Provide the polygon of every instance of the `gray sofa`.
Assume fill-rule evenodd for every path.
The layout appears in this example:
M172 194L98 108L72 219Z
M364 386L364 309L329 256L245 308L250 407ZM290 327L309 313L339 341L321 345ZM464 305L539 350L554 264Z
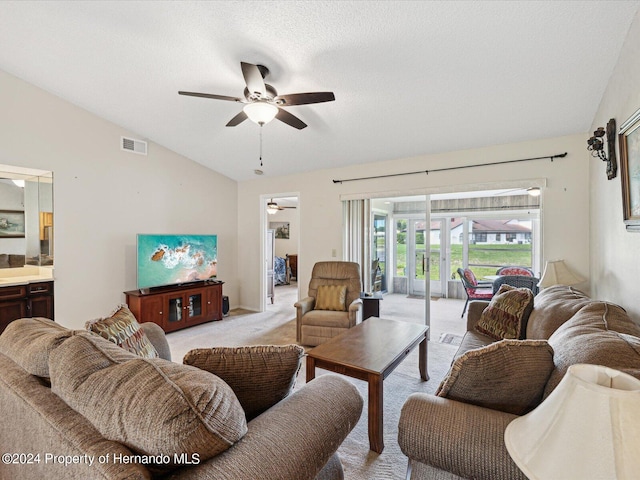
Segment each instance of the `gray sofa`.
M83 479L147 479L154 478L189 479L342 479L344 475L336 451L361 416L363 400L351 383L335 375L325 375L295 391L260 415L247 421L234 393L219 377L195 367L168 361L169 351L163 332L154 324L143 324L143 328L161 356L166 358L143 359L94 334L82 331L70 331L46 319L34 318L13 321L0 337L0 402L3 418L0 434L0 452L12 455L0 463L0 478L40 479L47 478ZM167 455L167 464L161 459L153 466L144 462L149 458L133 448L140 442ZM187 453L174 457L177 437ZM218 430L217 437L209 441L213 430ZM139 429L150 433L138 438ZM160 384L152 384L151 378L159 379ZM179 411L173 412L174 404L179 404Z
M473 330L488 302L476 301L470 304L467 321L467 330L448 376L456 373L469 381L457 390L454 399L443 393L442 384L438 395L412 394L403 406L399 423L399 445L409 460L410 478L435 480L466 479L491 480L526 480L525 476L510 458L504 442L504 429L514 419L532 409L547 397L558 384L570 365L581 363L604 365L640 378L640 327L632 321L621 306L591 299L581 292L566 286L555 286L543 290L534 300L534 306L528 318L525 340L504 340L499 342ZM503 386L506 397L490 400L497 403L502 402L501 406L490 405L489 397ZM523 402L518 413L512 413L523 392L527 392L529 404ZM485 352L500 349L500 354L494 362L486 360ZM471 386L475 380L486 383L485 387ZM522 354L526 350L536 352L536 356Z

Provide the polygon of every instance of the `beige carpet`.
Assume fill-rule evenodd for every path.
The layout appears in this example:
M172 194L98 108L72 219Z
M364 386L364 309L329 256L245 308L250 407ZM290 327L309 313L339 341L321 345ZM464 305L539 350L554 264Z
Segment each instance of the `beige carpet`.
M457 300L442 299L431 306L432 332L428 348L428 369L430 380L425 382L420 379L417 363L418 353L416 348L384 382L384 452L378 454L369 450L366 403L367 395L367 382L349 378L358 389L365 400L365 407L360 420L338 451L343 464L346 480L374 480L403 479L406 471L406 458L402 453L397 442L397 427L401 408L406 398L413 392L434 393L448 369L457 346L437 341L445 332L458 335L464 332L464 321L459 317L464 302ZM295 343L295 311L292 305L298 296L296 286L276 287L276 301L274 305L269 305L266 312L258 313L235 311L221 321L201 325L167 335L174 361L180 362L185 353L192 348L222 346ZM423 322L424 301L407 299L405 295L389 295L381 304L381 317L399 319L419 323ZM301 388L305 382L305 369L303 364L295 388ZM320 369L316 375L329 374Z

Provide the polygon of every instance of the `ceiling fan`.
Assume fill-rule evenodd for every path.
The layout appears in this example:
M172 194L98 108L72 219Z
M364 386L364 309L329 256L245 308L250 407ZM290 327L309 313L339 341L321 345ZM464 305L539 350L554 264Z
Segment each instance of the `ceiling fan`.
M272 198L267 204L267 212L270 214L274 214L281 210L288 209L296 209L296 206L280 206L275 202L274 202Z
M225 126L230 127L236 126L248 118L261 126L269 122L275 118L297 129L304 129L307 125L301 120L281 107L302 105L334 101L335 97L333 92L316 92L279 95L274 87L263 81L269 73L268 67L241 62L241 67L246 86L244 90L244 98L235 97L213 94L181 91L177 92L181 95L193 96L214 99L237 102L245 104L242 111L232 118Z

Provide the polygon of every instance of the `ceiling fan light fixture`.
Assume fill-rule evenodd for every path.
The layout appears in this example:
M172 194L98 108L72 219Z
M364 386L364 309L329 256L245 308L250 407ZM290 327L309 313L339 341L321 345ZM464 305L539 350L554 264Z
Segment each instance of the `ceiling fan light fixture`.
M257 101L259 102L250 103L244 106L243 110L250 120L257 124L262 125L266 124L273 120L278 112L278 107L272 104L262 101Z
M278 212L279 210L277 203L276 203L272 201L267 203L267 213L270 214L274 214Z

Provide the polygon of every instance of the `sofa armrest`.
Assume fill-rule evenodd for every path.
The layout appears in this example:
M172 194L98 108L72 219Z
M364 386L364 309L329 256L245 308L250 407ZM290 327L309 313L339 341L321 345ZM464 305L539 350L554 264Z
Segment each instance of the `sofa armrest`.
M158 324L151 322L146 322L141 324L141 326L145 334L153 345L161 358L165 360L171 361L171 352L163 329Z
M403 453L413 460L447 471L464 478L472 478L478 480L493 480L497 479L526 480L527 478L515 464L509 455L504 442L504 431L507 425L518 416L481 407L421 393L413 393L407 400L402 408L399 424L398 442Z
M473 301L469 302L467 316L467 331L473 330L476 325L480 319L481 315L485 308L489 305L490 301L478 300Z
M336 375L326 374L318 377L248 423L248 433L237 443L221 454L199 465L175 472L170 478L179 479L254 480L258 478L266 480L312 480L323 468L358 421L362 411L363 400L353 383Z

